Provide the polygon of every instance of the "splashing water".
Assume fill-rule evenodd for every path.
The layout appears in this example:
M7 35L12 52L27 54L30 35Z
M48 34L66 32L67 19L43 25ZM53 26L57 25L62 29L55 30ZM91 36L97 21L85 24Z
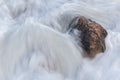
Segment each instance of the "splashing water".
M120 80L120 53L119 55L120 47L120 27L119 29L120 23L120 0L0 0L0 56L0 80ZM69 24L73 18L80 15L87 17L99 23L108 31L108 35L106 39L106 43L107 49L105 52L98 55L93 59L90 59L82 56L83 52L81 47L77 43L76 39L68 34L67 28Z

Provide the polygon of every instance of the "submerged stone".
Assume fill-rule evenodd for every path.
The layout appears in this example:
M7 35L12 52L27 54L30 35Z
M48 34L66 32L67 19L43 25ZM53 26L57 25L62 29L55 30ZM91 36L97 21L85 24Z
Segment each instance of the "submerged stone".
M107 31L99 24L94 21L93 21L90 19L88 19L82 16L78 17L77 17L74 19L73 20L70 25L71 30L76 29L79 31L81 31L81 34L77 36L80 38L80 42L82 43L82 46L86 53L91 57L93 57L97 54L105 51L106 50L105 39L106 35L107 37Z

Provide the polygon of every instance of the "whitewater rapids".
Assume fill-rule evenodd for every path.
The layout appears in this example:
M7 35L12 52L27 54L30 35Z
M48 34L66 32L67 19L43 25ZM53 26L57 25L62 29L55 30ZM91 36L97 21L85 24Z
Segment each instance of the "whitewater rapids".
M120 0L0 0L0 80L120 80L120 25ZM73 18L80 15L84 16L93 20L97 22L103 26L107 30L108 34L106 41L106 48L107 48L105 52L98 55L93 59L91 59L82 56L83 52L82 48L77 43L76 38L68 34L68 26Z

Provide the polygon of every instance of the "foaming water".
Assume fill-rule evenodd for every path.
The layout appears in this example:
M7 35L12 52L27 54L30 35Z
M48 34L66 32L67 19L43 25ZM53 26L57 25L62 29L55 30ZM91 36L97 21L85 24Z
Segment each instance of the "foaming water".
M18 0L0 0L0 25L1 23L0 30L0 80L120 80L120 56L119 52L120 44L120 27L119 29L120 23L120 5L119 7L120 1L118 0L103 0L105 1L99 0L62 0ZM77 43L76 39L68 34L68 28L70 23L73 18L81 15L87 17L99 23L108 31L108 35L106 39L106 46L107 48L105 52L98 55L93 59L91 59L82 56L83 52L82 48Z

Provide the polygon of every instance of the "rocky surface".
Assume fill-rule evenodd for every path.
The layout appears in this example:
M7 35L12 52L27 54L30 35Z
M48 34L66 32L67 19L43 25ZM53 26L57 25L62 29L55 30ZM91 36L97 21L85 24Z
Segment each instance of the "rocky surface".
M99 24L94 21L93 21L90 19L88 19L82 16L78 17L77 17L74 19L73 20L70 25L71 30L76 29L79 31L81 31L81 34L78 35L79 39L80 38L82 45L83 48L87 54L91 57L93 57L97 54L105 51L106 50L105 39L106 35L107 37L107 31Z

